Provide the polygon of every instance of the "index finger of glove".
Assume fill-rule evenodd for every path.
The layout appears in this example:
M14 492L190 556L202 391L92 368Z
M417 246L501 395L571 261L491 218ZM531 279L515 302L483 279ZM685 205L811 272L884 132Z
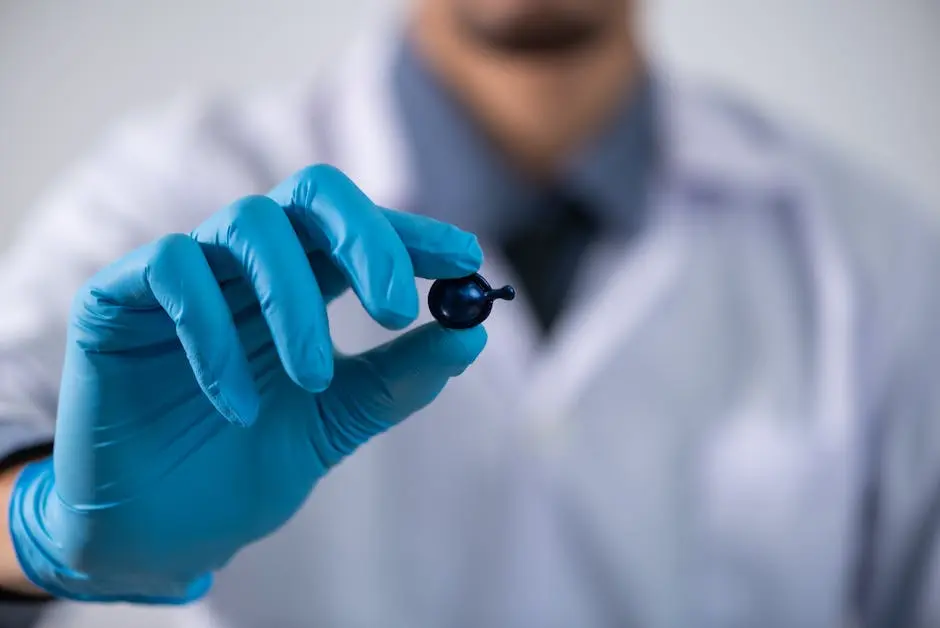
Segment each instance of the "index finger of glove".
M134 251L96 274L77 296L74 309L73 337L83 350L91 352L122 352L132 356L134 350L146 349L166 340L160 337L161 331L147 324L148 318L121 317L122 310L132 313L163 310L172 323L199 387L221 414L233 424L248 425L256 419L259 400L249 365L229 309L214 275L197 242L184 234L172 234Z

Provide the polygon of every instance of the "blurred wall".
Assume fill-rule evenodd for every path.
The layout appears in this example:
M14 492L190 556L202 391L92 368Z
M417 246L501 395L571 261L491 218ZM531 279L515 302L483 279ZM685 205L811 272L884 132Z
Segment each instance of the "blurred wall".
M318 67L342 51L350 35L367 22L377 20L407 4L404 0L168 0L130 3L125 0L0 0L0 247L9 240L12 227L46 183L78 156L113 118L135 107L160 101L179 90L202 87L264 85L316 73ZM646 0L650 46L668 63L686 73L720 80L763 103L773 111L813 129L861 161L873 165L940 210L940 6L939 0L872 0L865 2L810 0Z

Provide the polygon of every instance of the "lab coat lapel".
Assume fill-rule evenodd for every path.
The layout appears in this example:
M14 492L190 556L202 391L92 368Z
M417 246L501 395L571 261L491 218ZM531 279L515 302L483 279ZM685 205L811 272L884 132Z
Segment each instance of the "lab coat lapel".
M406 199L410 188L411 168L403 141L392 94L392 65L395 57L398 33L392 27L384 27L367 33L340 67L334 83L336 91L332 106L332 128L325 131L330 135L330 161L343 170L378 204L390 207L400 207Z

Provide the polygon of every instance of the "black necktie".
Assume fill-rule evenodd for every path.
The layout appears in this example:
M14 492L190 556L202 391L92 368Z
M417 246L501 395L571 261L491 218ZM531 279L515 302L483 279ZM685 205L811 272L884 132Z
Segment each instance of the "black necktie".
M510 235L502 244L503 252L518 278L544 334L549 335L559 315L568 304L568 298L585 253L600 232L600 224L578 197L562 192L554 192L548 196L543 209L537 212L530 224Z

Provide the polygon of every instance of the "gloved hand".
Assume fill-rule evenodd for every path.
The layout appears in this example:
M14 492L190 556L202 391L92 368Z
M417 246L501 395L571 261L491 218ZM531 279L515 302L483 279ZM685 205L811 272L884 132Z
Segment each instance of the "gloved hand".
M359 445L433 401L451 377L461 374L483 349L487 337L481 327L455 333L434 323L407 332L382 347L354 356L334 355L325 305L350 286L372 319L389 329L403 329L419 314L415 279L464 276L478 269L482 256L475 237L452 226L421 217L377 208L341 171L323 165L302 170L267 196L247 197L222 210L189 235L170 235L132 253L95 275L76 298L70 320L53 459L27 466L15 486L10 512L14 546L28 578L55 596L79 600L182 604L206 594L212 575L244 546L273 532L298 510L320 478Z

